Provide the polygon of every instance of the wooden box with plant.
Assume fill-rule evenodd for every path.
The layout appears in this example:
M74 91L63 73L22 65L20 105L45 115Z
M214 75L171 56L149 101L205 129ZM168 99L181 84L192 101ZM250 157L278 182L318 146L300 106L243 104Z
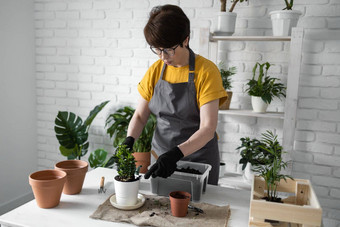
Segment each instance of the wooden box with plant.
M220 72L222 79L222 83L224 88L227 92L228 96L227 100L218 108L221 110L229 110L230 105L233 93L231 92L232 84L231 86L232 81L231 77L236 74L237 70L235 66L231 67L230 67L227 69L225 69L225 67L223 63L221 62L219 65Z
M63 111L59 111L55 120L55 125L54 129L58 140L60 145L59 149L62 155L67 157L68 160L56 163L54 167L55 169L65 171L67 174L66 182L63 191L64 194L77 194L81 192L85 176L88 169L88 162L80 160L82 156L86 155L89 147L88 134L90 126L94 119L101 110L106 106L109 101L105 101L95 107L90 113L86 120L84 121L78 116L72 112Z
M294 0L283 0L286 7L281 10L278 10L270 12L269 14L271 18L272 24L273 36L290 36L292 27L296 27L300 16L302 14L301 12L297 10L293 10Z
M145 173L147 172L147 168L150 164L150 155L152 138L153 136L156 123L156 117L152 114L150 114L149 118L145 126L142 131L140 136L135 142L133 146L133 154L136 159L136 166L142 166L140 172ZM126 106L119 109L114 113L109 115L106 121L106 125L108 126L107 132L111 138L114 137L113 144L114 148L123 143L127 135L128 126L133 115L135 111L132 107Z
M284 223L290 223L301 224L307 226L320 226L321 223L322 211L316 196L310 183L308 180L294 179L288 175L280 173L287 167L287 163L283 160L282 155L285 153L276 136L272 131L266 131L262 136L261 140L250 140L243 138L243 148L240 163L244 164L251 163L253 167L252 168L255 174L253 180L250 205L249 226L271 226L272 223L282 222L280 226L285 226ZM247 144L248 141L252 142Z
M118 175L114 176L115 197L118 205L123 205L128 206L136 204L138 199L139 181L141 176L139 175L139 171L140 167L136 168L135 162L136 162L134 157L131 153L129 149L126 145L119 145L116 150L114 156L114 160L117 165L117 169Z
M220 11L217 15L217 19L216 28L214 32L215 35L225 35L229 36L233 34L235 31L235 27L237 14L233 12L234 9L237 3L240 2L249 1L247 0L231 0L231 6L229 10L227 12L227 0L220 0L221 4Z
M271 65L269 62L264 62L266 63L261 64L257 62L253 68L253 75L252 79L248 80L246 85L248 86L245 91L251 96L251 101L254 112L264 113L269 105L272 101L274 97L281 99L282 96L286 98L286 87L283 83L275 82L281 79L270 77L267 73ZM257 78L256 77L257 69L259 66L259 72Z

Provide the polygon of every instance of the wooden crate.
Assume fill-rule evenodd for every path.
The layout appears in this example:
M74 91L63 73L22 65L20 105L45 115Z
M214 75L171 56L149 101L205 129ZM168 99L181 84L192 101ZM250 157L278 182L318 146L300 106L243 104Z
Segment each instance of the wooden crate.
M292 196L289 196L283 200L284 203L269 202L262 199L265 195L266 187L264 179L262 177L254 176L253 180L250 204L249 219L249 226L259 227L266 226L273 226L269 223L264 221L265 219L274 220L282 222L279 226L288 226L288 222L291 226L312 227L321 226L322 214L322 210L311 184L309 180L297 179L292 180L288 178L286 183L283 179L277 188L277 192L284 192Z

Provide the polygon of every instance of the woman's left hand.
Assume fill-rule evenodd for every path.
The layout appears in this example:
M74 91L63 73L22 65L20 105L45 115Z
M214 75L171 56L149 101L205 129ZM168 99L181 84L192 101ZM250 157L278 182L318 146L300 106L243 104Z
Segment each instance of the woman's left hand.
M159 157L156 162L147 172L144 176L145 179L148 179L151 175L153 178L157 177L161 177L166 178L172 175L172 174L176 169L177 165L177 161L178 161L184 156L180 149L176 146L169 151L165 153L160 156Z

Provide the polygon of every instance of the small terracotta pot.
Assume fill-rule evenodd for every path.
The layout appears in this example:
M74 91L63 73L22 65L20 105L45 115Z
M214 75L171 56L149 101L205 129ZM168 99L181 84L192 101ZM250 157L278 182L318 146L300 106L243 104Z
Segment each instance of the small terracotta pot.
M187 214L188 206L191 196L191 194L187 192L181 191L174 191L169 194L170 201L171 207L171 212L173 216L178 217L185 217Z
M29 179L29 184L31 185L33 192L35 198L38 206L41 208L51 208L56 206L59 204L61 195L66 179L67 174L63 171L55 170L44 170L38 171L30 174Z
M140 166L141 165L140 173L146 173L148 171L148 167L150 164L151 155L150 152L135 152L132 154L135 158L136 162L136 167Z
M80 160L65 160L67 161L62 161L55 164L55 169L64 171L67 173L67 177L65 185L63 191L64 194L72 195L73 194L77 194L81 192L85 176L88 169L88 163L84 161Z
M220 106L219 109L222 110L229 110L230 105L233 93L231 91L227 91L228 97Z

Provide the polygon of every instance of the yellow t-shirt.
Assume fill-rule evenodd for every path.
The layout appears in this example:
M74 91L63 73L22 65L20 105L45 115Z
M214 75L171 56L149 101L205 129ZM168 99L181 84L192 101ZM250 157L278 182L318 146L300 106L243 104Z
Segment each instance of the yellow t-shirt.
M227 98L227 93L223 87L220 72L214 63L207 59L201 56L196 55L195 62L195 70L194 81L196 89L197 104L199 108L203 105L214 100L219 99L220 106ZM138 85L138 90L141 95L145 100L150 101L153 95L154 88L160 77L163 65L163 61L160 59L150 67L143 78ZM188 82L189 69L189 65L181 67L167 66L164 73L163 79L170 83L179 83Z

